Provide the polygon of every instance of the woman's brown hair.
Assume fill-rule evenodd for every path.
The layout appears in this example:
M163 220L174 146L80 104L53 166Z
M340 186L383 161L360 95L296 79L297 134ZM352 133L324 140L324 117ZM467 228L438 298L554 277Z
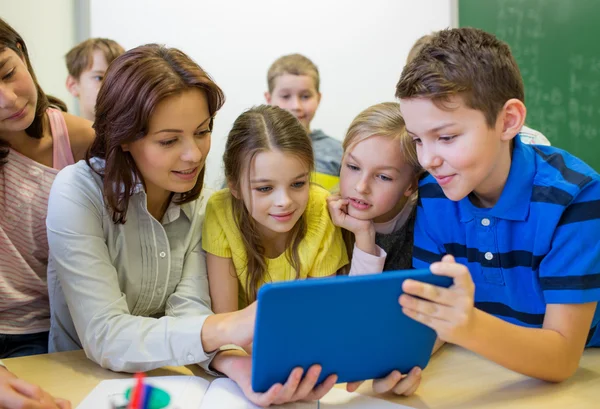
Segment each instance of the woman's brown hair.
M37 90L37 100L34 120L25 131L27 135L33 138L40 139L43 137L44 125L44 118L47 108L52 105L66 112L67 108L64 102L54 97L45 94L38 82L31 64L26 45L22 37L6 22L0 18L0 54L7 48L15 52L21 58L25 61L29 73ZM10 144L0 138L0 167L5 163L9 152Z
M236 120L228 136L223 159L226 178L231 190L239 193L231 196L234 216L244 244L248 260L246 280L246 298L249 304L256 299L258 290L265 278L266 268L264 249L256 221L251 215L251 211L245 206L241 193L243 179L247 179L249 191L249 172L257 153L268 151L278 151L296 156L307 166L307 171L312 172L314 168L314 158L311 140L302 124L290 113L285 110L275 106L260 105L252 108L241 114ZM304 213L290 232L286 241L286 257L298 276L301 268L298 247L306 232L306 221Z
M207 99L210 116L214 116L224 103L224 93L201 67L180 50L155 44L148 44L128 51L113 61L107 71L97 98L94 127L97 136L86 155L86 161L90 167L95 168L89 163L92 156L106 160L102 171L95 170L103 177L103 189L106 203L112 212L114 223L125 223L129 200L133 194L137 180L144 181L130 153L123 151L122 145L143 138L147 133L151 116L159 103L166 98L194 88L202 90ZM200 195L203 185L205 169L203 168L194 187L189 191L181 194L175 199L175 203L181 204L194 200Z

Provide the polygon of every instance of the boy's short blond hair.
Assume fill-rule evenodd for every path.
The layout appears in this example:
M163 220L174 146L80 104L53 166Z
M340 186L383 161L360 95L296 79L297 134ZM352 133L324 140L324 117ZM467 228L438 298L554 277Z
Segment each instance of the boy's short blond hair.
M407 64L414 60L415 58L425 45L429 43L433 38L433 32L432 34L428 34L424 35L418 39L416 41L411 48L408 54L406 62Z
M524 86L520 71L508 45L491 34L479 29L466 27L453 29L442 30L434 34L413 59L404 68L396 88L396 97L401 99L406 98L426 98L431 100L442 109L452 96L460 96L467 107L481 111L484 115L488 126L494 128L498 114L507 101L514 98L525 103Z
M269 93L272 93L275 87L275 80L280 76L285 74L300 75L306 75L311 77L314 82L316 91L319 92L320 80L319 72L317 66L308 58L300 54L290 54L278 58L270 67L267 75L268 89Z
M69 75L76 79L79 79L82 73L87 69L91 68L93 61L93 52L96 50L100 50L103 54L108 64L125 52L124 48L114 40L103 38L90 38L80 43L70 50L66 55L66 62Z

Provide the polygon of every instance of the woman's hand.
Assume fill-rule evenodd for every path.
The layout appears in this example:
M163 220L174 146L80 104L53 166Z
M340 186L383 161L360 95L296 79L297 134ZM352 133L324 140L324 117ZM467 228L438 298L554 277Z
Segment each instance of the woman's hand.
M249 400L256 405L266 407L274 404L278 405L291 402L319 400L330 391L337 381L337 375L330 375L319 385L315 385L321 373L321 367L315 364L304 374L302 368L295 368L291 373L284 384L274 384L267 392L261 393L255 392L251 387L252 358L241 351L235 350L220 352L214 359L211 366L217 370L225 374L235 381Z

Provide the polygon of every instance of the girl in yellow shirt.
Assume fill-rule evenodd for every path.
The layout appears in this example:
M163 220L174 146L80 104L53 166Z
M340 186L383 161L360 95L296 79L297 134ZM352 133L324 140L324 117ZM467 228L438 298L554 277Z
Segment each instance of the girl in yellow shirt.
M304 128L292 114L278 107L262 105L248 110L237 118L227 139L224 157L225 174L229 188L217 192L208 200L203 235L203 247L207 254L207 262L212 309L216 313L235 311L256 300L258 290L264 283L335 275L338 270L347 264L348 260L340 229L332 224L327 208L328 191L310 183L310 175L314 168L314 157L311 142Z

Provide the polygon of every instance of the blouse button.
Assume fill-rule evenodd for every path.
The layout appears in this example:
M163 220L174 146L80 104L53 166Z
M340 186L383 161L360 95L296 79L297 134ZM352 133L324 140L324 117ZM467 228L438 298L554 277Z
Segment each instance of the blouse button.
M491 260L492 260L494 256L493 255L491 252L486 252L484 256L486 260L490 261Z
M164 252L160 252L159 256L162 258L165 258L166 257L166 253Z

